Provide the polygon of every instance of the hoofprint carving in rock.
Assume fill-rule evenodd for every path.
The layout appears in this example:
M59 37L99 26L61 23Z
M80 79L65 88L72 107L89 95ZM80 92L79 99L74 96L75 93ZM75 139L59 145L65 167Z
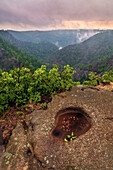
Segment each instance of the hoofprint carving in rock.
M2 170L11 170L15 169L19 167L19 170L27 168L32 170L39 169L41 170L46 169L64 170L73 169L112 169L113 167L112 159L113 153L113 121L113 92L104 92L89 88L79 87L73 87L70 91L58 94L53 98L52 102L48 104L47 110L35 111L27 117L27 123L26 121L28 127L27 134L25 134L24 129L17 126L13 133L5 153L3 154L2 163ZM10 158L6 155L8 154L11 156ZM15 141L16 138L18 142ZM16 148L16 150L13 149Z

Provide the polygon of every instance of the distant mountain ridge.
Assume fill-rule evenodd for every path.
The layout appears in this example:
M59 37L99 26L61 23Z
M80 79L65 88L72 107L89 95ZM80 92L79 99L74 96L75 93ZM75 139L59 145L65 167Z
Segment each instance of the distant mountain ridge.
M60 30L44 31L14 31L8 30L9 33L13 35L16 39L23 41L38 43L44 41L49 41L54 44L58 46L59 47L63 47L74 44L80 43L92 36L98 33L103 32L103 30L88 30L82 29L84 30Z

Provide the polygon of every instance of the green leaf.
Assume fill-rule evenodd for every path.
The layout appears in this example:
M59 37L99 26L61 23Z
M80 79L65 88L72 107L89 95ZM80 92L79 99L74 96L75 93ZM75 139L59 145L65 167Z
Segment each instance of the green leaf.
M78 138L76 137L78 136L74 136L74 137L71 138L73 139Z
M68 141L65 137L64 141L67 142Z
M72 131L71 136L74 136L74 133Z
M68 135L66 136L69 138L72 136Z

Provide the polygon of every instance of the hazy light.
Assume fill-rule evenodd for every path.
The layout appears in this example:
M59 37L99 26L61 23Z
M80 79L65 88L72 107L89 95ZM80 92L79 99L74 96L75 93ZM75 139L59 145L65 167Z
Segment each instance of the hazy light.
M44 27L39 27L26 24L13 25L6 23L8 24L3 24L1 25L0 23L0 29L4 29L8 30L6 29L13 30L18 30L22 31L27 30L48 30L63 29L113 29L113 21L75 21L71 20L73 21L62 21L61 24L58 24L54 26L50 25L47 26L49 27L42 26Z
M80 29L113 29L113 21L63 21L62 23L64 26L65 27L69 29L75 29L73 28Z

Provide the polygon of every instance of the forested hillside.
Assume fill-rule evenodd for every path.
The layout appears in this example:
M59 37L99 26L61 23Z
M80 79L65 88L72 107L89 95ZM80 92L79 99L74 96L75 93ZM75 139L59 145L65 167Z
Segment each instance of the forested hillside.
M83 67L80 67L76 68L76 75L75 73L74 78L82 82L87 79L89 73L92 72L96 72L100 75L101 75L105 72L111 70L113 70L113 55L112 55L107 58L107 59L93 63L94 64L89 64Z
M35 70L40 64L41 66L40 61L44 63L48 63L49 64L49 68L51 68L52 64L56 64L60 67L61 67L68 64L76 69L77 73L74 76L75 80L79 80L82 82L86 79L87 79L88 74L92 71L99 73L97 74L102 74L103 72L108 71L113 68L113 31L108 31L97 34L85 41L79 44L73 45L68 46L63 48L62 50L58 50L58 47L57 47L53 44L49 42L34 43L22 41L18 40L12 36L9 32L10 31L4 31L0 30L0 35L4 38L8 40L8 42L6 42L5 40L1 39L1 48L0 52L1 58L1 68L6 70L10 70L12 68L16 67L20 67L20 65L25 66L31 69L31 70ZM13 56L13 52L10 50L16 50L15 56L14 54ZM31 54L32 54L32 56L28 55L23 52L22 51L26 51L26 53ZM14 47L13 45L18 46L18 48ZM8 44L9 41L12 44ZM23 50L21 51L21 50L17 49L19 48ZM20 32L17 33L20 34ZM26 34L29 32L25 33ZM36 57L31 57L34 56Z
M101 61L96 62L92 64L90 64L84 67L86 68L86 69L90 71L95 71L93 72L97 71L99 73L107 71L113 69L113 55L110 56L105 59L104 59Z
M14 69L16 66L16 68L19 67L19 68L25 66L23 67L27 67L31 69L32 70L34 70L41 66L42 63L35 57L28 55L20 50L16 47L10 44L5 40L0 37L0 68L4 70L5 71L9 71L10 69Z
M55 55L50 56L50 63L55 63L61 65L66 65L67 63L72 66L75 67L79 67L83 66L104 60L113 54L113 31L105 31L107 32L97 34L85 41L84 42L77 45L71 45L66 47L59 51L55 53L53 54Z
M17 47L28 54L33 55L33 56L39 58L37 59L43 60L43 59L48 57L49 55L58 50L58 47L50 42L48 41L44 41L37 44L37 43L28 42L24 41L21 41L15 38L7 31L5 31L1 30L0 33L1 36L10 43Z

